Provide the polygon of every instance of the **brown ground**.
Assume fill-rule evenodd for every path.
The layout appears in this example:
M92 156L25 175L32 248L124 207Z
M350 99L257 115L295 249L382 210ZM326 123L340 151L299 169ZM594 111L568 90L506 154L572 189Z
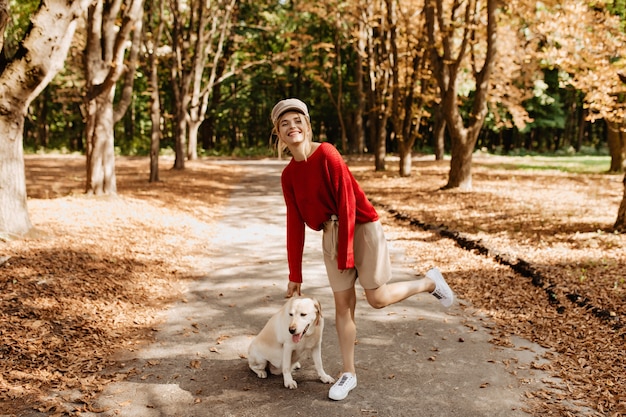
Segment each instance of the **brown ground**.
M550 367L542 366L562 378L568 384L565 392L529 393L535 415L571 415L565 400L576 400L598 411L599 415L626 416L626 236L610 232L623 192L621 175L568 174L556 171L527 171L502 169L502 158L483 156L474 159L472 192L438 191L446 184L449 162L422 161L415 164L412 178L401 178L393 172L375 172L366 165L352 168L368 195L402 219L408 231L411 222L456 238L438 246L444 252L431 255L450 279L459 297L467 299L493 317L498 326L494 331L494 344L509 344L510 335L522 336L552 350ZM451 258L444 247L459 244L471 247L464 257ZM531 271L526 278L500 262L496 258ZM422 241L411 245L415 256L426 247ZM391 164L387 167L397 172L397 166Z
M371 161L350 161L351 168L372 200L377 202L386 225L404 230L413 252L441 267L458 295L495 319L493 343L508 344L510 335L523 336L550 349L549 365L536 365L564 379L565 389L528 393L530 409L534 415L570 415L568 400L591 407L600 415L615 416L626 415L626 316L626 236L610 233L622 193L621 175L573 175L554 171L507 170L498 166L498 158L477 156L474 166L474 192L438 191L447 181L448 162L415 161L412 178L400 178L392 161L387 172L373 172ZM118 198L89 198L84 196L84 158L68 156L30 156L26 157L30 216L40 236L29 240L0 243L0 260L10 257L0 268L0 415L14 413L20 405L63 416L63 406L45 397L50 391L73 388L83 391L85 404L109 381L117 378L107 368L116 349L132 349L150 338L151 329L156 325L155 313L177 299L184 282L202 271L193 271L194 258L210 256L211 223L218 221L219 208L242 174L235 166L213 165L209 161L189 162L184 172L170 171L171 161L162 158L161 183L149 184L147 159L117 158ZM436 230L442 238L427 242L411 239L414 226ZM459 245L472 247L459 257Z

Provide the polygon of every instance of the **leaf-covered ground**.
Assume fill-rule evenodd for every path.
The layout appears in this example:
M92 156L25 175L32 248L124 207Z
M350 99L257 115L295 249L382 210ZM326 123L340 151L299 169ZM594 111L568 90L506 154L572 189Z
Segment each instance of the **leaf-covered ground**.
M0 243L0 259L10 257L0 268L0 415L9 415L30 408L62 416L65 409L60 400L47 400L50 391L83 392L85 407L106 382L115 379L116 375L107 373L114 352L120 349L130 349L150 338L151 329L156 325L156 313L178 298L182 280L193 278L194 256L202 257L211 252L208 242L221 205L240 176L237 167L217 166L199 162L187 162L184 172L170 170L173 161L162 160L161 183L148 184L149 163L147 159L117 158L118 198L84 196L85 161L83 157L26 156L29 213L38 233L29 240Z
M378 208L386 227L394 228L394 236L408 241L409 255L440 266L458 295L494 319L493 343L507 345L513 335L525 337L549 349L548 361L535 365L559 377L562 382L546 381L554 387L544 392L528 392L529 410L534 415L573 415L571 404L587 406L599 416L626 415L626 307L626 236L610 233L622 193L621 176L507 169L498 158L484 156L475 158L472 192L439 191L447 179L448 163L422 159L416 160L411 178L400 178L393 160L387 172L374 172L372 161L350 160L353 171ZM162 159L161 183L148 184L148 161L144 158L117 158L118 198L91 198L84 196L84 158L71 156L30 156L26 157L30 215L39 233L28 240L0 243L0 414L18 414L20 409L36 409L52 415L78 415L81 410L66 410L60 401L47 397L52 391L80 392L85 410L89 410L90 398L117 376L110 369L113 353L120 349L135 349L151 337L158 312L177 299L185 281L203 272L194 270L194 260L211 255L211 224L219 220L218 213L230 189L235 186L242 173L233 165L215 165L207 161L188 162L185 172L169 170L172 160ZM415 239L412 233L419 228L433 231L431 240Z
M565 385L555 384L555 391L528 394L535 415L574 415L567 406L571 402L586 405L604 416L626 416L626 236L610 232L623 194L622 175L570 174L552 170L524 170L506 169L503 158L484 155L475 157L473 169L473 192L439 189L446 184L449 162L433 162L430 158L415 162L411 178L402 178L397 175L397 164L389 163L387 172L374 172L367 163L352 163L353 171L370 197L388 210L388 216L398 219L407 231L415 227L434 231L447 245L468 248L466 255L455 258L441 252L430 255L447 275L458 295L493 317L498 326L494 333L494 343L509 344L511 335L521 336L550 349L550 366L541 366L563 380ZM423 241L409 244L409 254L423 258L420 251L431 250ZM446 250L438 243L436 251Z

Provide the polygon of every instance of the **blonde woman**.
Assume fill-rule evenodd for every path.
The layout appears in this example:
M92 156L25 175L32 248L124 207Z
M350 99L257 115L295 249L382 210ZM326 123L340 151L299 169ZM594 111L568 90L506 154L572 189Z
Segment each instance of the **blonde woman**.
M305 235L305 225L317 231L323 230L324 260L330 285L333 292L336 312L336 326L343 364L342 375L330 389L329 396L332 400L344 400L357 383L354 354L356 337L356 326L354 318L356 302L355 282L357 278L364 289L368 303L375 308L382 308L423 292L429 292L439 299L444 306L449 307L453 302L454 294L437 268L430 269L422 278L408 281L388 283L392 274L386 239L376 211L353 176L340 154L331 144L314 142L308 109L305 103L298 99L292 98L277 102L270 114L278 141L279 151L288 149L293 157L282 172L281 181L287 209L287 247L289 270L287 297L301 295L302 273L302 259Z

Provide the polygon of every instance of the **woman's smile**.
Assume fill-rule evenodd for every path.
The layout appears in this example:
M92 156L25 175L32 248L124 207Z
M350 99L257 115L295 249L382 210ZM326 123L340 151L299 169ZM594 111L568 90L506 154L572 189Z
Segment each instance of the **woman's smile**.
M290 142L300 140L304 140L304 133L303 129L304 123L302 114L295 112L289 112L281 117L279 124L279 129L284 137L290 139Z

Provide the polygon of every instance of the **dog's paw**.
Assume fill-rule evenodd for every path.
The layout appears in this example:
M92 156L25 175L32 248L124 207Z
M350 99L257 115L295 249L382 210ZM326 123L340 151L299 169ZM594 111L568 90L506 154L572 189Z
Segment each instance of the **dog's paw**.
M294 380L289 381L285 380L284 383L285 388L294 389L298 388L297 387L297 382Z
M263 370L264 371L255 371L256 375L257 373L258 378L264 379L267 378L267 372Z
M293 364L292 369L295 370L301 369L301 365L300 362L297 362Z
M335 379L329 375L325 374L327 375L324 375L320 376L321 381L328 384L336 382L335 381Z

